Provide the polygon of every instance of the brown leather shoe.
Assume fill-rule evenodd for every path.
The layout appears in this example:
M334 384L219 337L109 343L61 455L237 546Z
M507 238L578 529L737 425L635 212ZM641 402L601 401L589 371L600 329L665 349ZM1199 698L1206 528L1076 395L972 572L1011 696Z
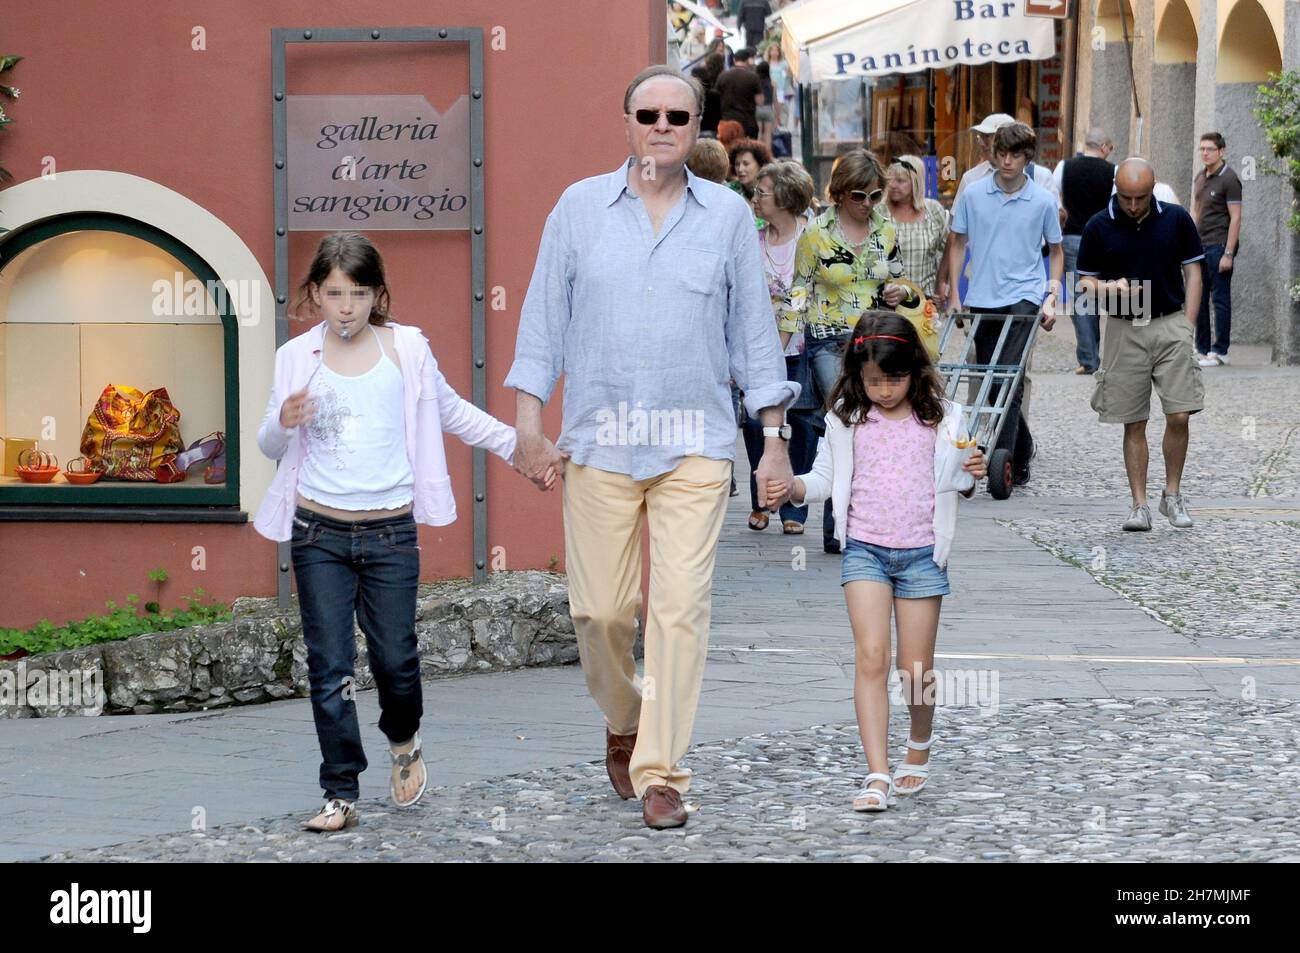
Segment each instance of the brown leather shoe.
M607 744L606 765L608 775L614 789L623 800L630 800L636 797L635 790L630 778L630 761L637 738L636 734L621 736L612 734L607 730Z
M671 787L663 785L652 785L647 789L643 799L643 816L646 825L652 828L659 829L682 827L687 823L687 813L681 799L680 793Z

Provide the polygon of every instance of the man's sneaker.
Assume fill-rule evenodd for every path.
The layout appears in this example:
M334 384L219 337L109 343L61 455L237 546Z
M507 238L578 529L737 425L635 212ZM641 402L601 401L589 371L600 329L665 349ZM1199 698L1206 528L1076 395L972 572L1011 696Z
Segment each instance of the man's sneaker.
M1201 368L1225 365L1229 364L1230 362L1227 356L1212 351L1207 355L1200 357L1197 362Z
M1230 364L1229 357L1225 354L1220 354L1215 352L1211 352L1211 356L1221 365L1226 365Z
M1148 506L1144 504L1133 508L1129 517L1122 526L1125 531L1150 531L1152 527L1151 516Z
M1185 502L1181 494L1168 494L1162 490L1162 494L1158 509L1160 514L1166 516L1174 527L1181 528L1188 528L1193 526L1193 521L1186 509Z

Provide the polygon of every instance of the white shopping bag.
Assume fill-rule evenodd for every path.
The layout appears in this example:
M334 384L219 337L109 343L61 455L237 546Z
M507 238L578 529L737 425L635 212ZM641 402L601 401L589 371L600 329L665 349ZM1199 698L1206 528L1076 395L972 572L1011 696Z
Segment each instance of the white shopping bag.
M936 493L951 492L965 493L971 490L975 485L975 476L968 471L962 469L963 465L977 448L973 446L963 449L954 447L953 452L945 454L944 467L936 488Z

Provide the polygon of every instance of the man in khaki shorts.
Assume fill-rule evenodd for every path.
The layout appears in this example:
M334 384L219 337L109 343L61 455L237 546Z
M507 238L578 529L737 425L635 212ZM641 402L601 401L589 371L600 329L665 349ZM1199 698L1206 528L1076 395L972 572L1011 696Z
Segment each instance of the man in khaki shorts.
M1116 193L1106 209L1091 217L1082 234L1076 271L1086 293L1095 295L1098 308L1107 314L1101 368L1097 373L1092 405L1104 423L1124 423L1124 463L1132 495L1132 509L1123 529L1149 532L1152 524L1146 496L1148 460L1146 432L1153 383L1167 420L1163 448L1167 476L1158 509L1177 528L1193 526L1179 487L1188 445L1190 415L1203 409L1204 393L1200 369L1194 356L1194 326L1202 291L1201 262L1204 256L1195 223L1183 208L1152 199L1156 178L1147 160L1131 158L1120 165L1115 176Z

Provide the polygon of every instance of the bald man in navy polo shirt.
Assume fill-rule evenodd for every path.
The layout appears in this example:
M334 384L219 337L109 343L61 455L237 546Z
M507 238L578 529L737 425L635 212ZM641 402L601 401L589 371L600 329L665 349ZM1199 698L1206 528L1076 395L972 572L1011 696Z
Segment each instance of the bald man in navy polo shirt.
M1092 406L1103 422L1124 423L1124 461L1132 495L1132 508L1124 530L1149 531L1152 527L1147 498L1148 451L1146 433L1153 384L1160 397L1167 424L1162 448L1166 467L1166 480L1158 510L1177 528L1193 526L1179 487L1189 439L1189 417L1204 408L1204 388L1194 352L1194 329L1202 292L1202 247L1195 223L1183 208L1154 200L1155 173L1145 159L1131 158L1120 165L1115 176L1116 193L1106 209L1091 217L1081 236L1077 267L1080 282L1107 313L1101 369L1097 374Z

